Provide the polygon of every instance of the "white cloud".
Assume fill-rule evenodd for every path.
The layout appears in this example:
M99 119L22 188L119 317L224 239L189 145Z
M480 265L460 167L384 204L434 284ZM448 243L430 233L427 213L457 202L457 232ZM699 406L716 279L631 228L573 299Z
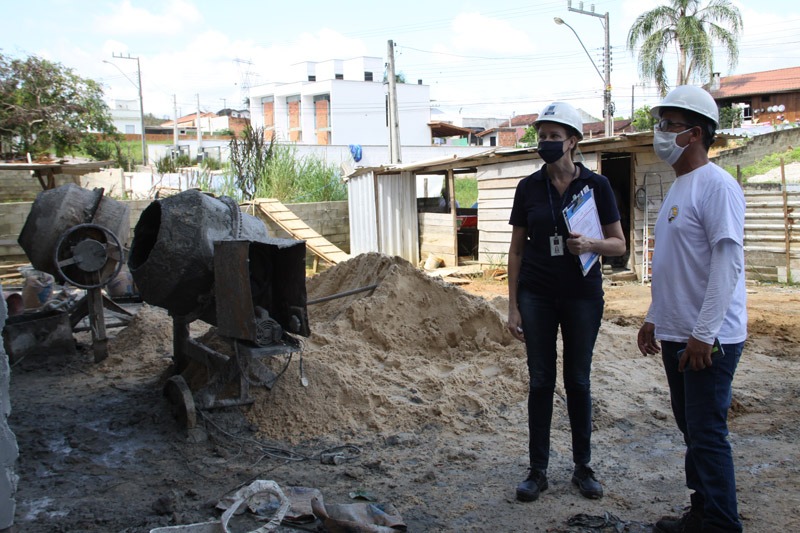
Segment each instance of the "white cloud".
M516 28L509 22L484 16L478 13L463 13L456 16L452 24L453 33L450 43L454 51L462 53L479 51L485 55L497 54L516 55L530 54L536 52L536 46L531 40L528 31Z
M145 34L154 35L173 35L184 30L191 25L196 24L202 21L202 15L191 2L183 0L170 0L165 3L161 12L152 12L142 8L133 6L129 0L125 0L114 6L112 14L95 16L94 31L104 34L141 35Z

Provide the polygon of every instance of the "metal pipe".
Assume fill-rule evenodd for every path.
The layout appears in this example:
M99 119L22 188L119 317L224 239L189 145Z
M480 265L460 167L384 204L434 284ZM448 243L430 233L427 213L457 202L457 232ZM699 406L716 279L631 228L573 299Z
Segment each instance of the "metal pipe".
M328 301L371 290L377 288L378 284L371 285L331 295L308 301L306 304L307 306Z

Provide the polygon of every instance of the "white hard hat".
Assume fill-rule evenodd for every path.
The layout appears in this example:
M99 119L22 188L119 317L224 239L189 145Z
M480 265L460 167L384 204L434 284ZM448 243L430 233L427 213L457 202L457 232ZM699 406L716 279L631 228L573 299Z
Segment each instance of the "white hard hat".
M568 126L575 130L579 139L583 139L583 122L579 113L573 106L565 102L552 102L543 108L537 119L534 123L534 127L538 129L539 125L543 122L550 122L557 123Z
M719 111L716 103L712 96L705 90L700 87L688 85L683 85L677 87L668 93L662 101L651 109L652 116L659 119L663 108L676 108L688 110L694 112L710 119L714 122L715 127L719 128Z

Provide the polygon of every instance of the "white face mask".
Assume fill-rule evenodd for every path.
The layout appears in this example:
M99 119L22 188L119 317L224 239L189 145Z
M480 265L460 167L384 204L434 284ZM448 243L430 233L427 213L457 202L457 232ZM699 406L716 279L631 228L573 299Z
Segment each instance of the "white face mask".
M656 130L654 133L654 151L658 157L670 165L676 163L687 146L679 146L676 141L677 136L692 130L690 128L679 133L660 131Z

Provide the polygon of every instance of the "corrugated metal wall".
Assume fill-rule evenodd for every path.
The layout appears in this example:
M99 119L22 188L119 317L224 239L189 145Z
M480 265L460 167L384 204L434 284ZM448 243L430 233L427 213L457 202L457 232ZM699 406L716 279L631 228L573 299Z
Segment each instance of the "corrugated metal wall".
M375 192L374 181L375 177L373 173L369 173L353 177L348 182L348 193L351 257L364 253L379 251L376 218Z
M419 240L416 195L416 179L412 172L404 172L397 174L383 174L376 176L371 172L348 180L348 190L350 221L350 234L351 256L369 252L378 252L388 255L402 257L416 266L419 262Z

